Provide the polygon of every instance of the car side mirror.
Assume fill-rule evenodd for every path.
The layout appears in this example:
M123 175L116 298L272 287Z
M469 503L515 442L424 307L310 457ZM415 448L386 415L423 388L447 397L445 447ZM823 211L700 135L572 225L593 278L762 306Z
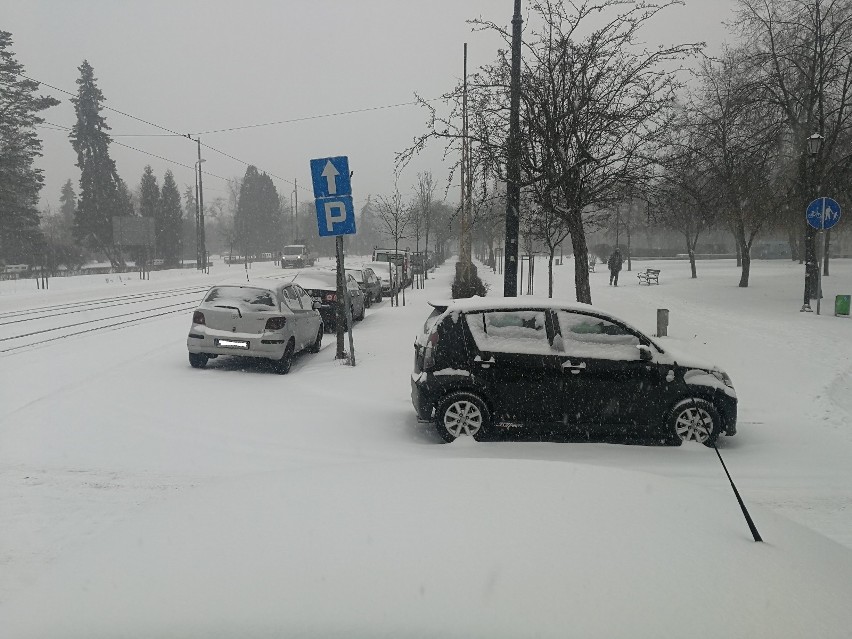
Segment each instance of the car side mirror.
M640 360L645 362L653 360L653 354L649 346L643 344L637 345L640 355Z
M321 308L322 307L322 303L319 301L314 300L312 303L312 308L315 310L317 310Z

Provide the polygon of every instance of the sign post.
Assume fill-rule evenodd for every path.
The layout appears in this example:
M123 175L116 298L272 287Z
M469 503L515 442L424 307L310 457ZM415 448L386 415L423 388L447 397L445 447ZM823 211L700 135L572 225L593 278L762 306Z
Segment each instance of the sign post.
M346 285L343 243L343 235L356 234L354 207L351 192L351 177L347 155L327 158L312 159L310 163L316 208L319 237L336 236L337 286L337 299L336 322L337 346L336 359L345 359L344 342L344 324L349 327L349 363L355 366L355 357L352 330L353 321L348 290Z
M826 251L824 235L825 230L830 229L838 223L841 217L841 207L833 198L821 197L811 202L806 209L806 219L808 224L820 232L820 240L817 245L822 252L822 256L818 258L817 291L817 314L820 315L822 292L822 274L826 257Z

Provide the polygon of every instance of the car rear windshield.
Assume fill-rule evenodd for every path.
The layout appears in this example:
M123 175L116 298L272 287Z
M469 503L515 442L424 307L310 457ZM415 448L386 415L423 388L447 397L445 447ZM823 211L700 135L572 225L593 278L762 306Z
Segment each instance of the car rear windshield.
M275 306L271 291L263 289L246 287L228 286L214 287L205 298L205 302L224 301L234 301L252 305Z
M297 276L297 282L306 288L321 288L324 286L328 288L336 289L336 272L332 271L314 271L301 273L301 276ZM321 286L313 286L313 282L318 284Z

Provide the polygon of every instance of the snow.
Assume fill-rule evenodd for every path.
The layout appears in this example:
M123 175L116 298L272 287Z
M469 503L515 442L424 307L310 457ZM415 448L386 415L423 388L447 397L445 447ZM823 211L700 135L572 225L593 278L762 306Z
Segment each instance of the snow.
M852 620L852 369L849 319L799 313L803 269L794 263L754 261L750 289L737 288L738 272L730 261L699 262L699 280L690 280L688 263L666 262L660 287L607 286L608 273L591 273L594 301L647 334L653 334L656 308L670 308L669 337L655 339L664 349L719 363L733 378L739 398L739 435L721 440L719 448L766 543L754 544L713 450L697 444L676 448L526 437L486 443L462 439L444 446L430 425L418 423L409 399L413 341L432 310L426 300L446 297L455 266L449 261L427 280L427 290L407 290L405 307L376 304L354 329L357 368L335 362L333 338L316 355L299 355L290 374L282 377L251 363L218 358L201 371L188 367L185 340L193 304L182 312L0 355L0 637L369 636L847 637ZM105 281L103 276L52 279L50 291L37 291L32 280L0 282L0 315L20 309L181 287L197 287L186 299L196 302L211 283L247 282L243 267L215 265L210 276L187 270L153 272L150 280ZM829 295L852 292L852 261L835 260L824 284ZM557 298L573 299L573 263L556 268ZM253 264L250 282L286 276L270 264ZM21 334L30 323L1 325L0 338ZM34 321L39 329L69 323L69 316ZM537 267L536 291L546 291L546 262ZM479 266L492 291L502 289L498 276ZM651 260L633 268L661 267Z

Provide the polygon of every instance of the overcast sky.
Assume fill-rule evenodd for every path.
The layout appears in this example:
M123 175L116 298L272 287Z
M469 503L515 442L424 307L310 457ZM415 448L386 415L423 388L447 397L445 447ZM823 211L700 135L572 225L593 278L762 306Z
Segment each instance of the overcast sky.
M461 76L463 42L469 42L469 69L492 60L500 43L493 35L472 31L466 20L480 16L508 25L513 11L513 0L325 0L232 1L0 0L1 29L12 31L14 52L30 77L68 91L76 91L77 68L84 58L92 65L109 106L181 133L207 131L410 102L415 92L430 99L450 89ZM287 196L298 180L300 201L311 199L309 159L332 155L349 155L357 207L370 195L393 191L394 155L424 130L426 111L413 105L367 112L201 136L204 143L289 181L274 179L279 192ZM135 190L145 165L150 163L161 182L164 171L171 167L181 188L194 183L193 170L173 163L194 164L196 146L185 138L160 136L164 131L109 111L103 112L117 141L166 158L171 162L115 145L110 149L121 176ZM713 54L729 37L722 22L730 20L733 0L686 0L686 5L669 8L645 34L650 44L705 41ZM43 129L45 184L41 203L57 207L60 187L70 177L77 187L79 174L66 132ZM205 201L226 194L225 178L244 175L246 164L205 149ZM437 144L413 163L400 177L400 191L410 193L418 171L429 170L444 181L448 167ZM76 117L67 96L44 86L42 91L62 99L62 104L45 112L47 121L68 127ZM117 137L124 134L145 134L149 137Z

